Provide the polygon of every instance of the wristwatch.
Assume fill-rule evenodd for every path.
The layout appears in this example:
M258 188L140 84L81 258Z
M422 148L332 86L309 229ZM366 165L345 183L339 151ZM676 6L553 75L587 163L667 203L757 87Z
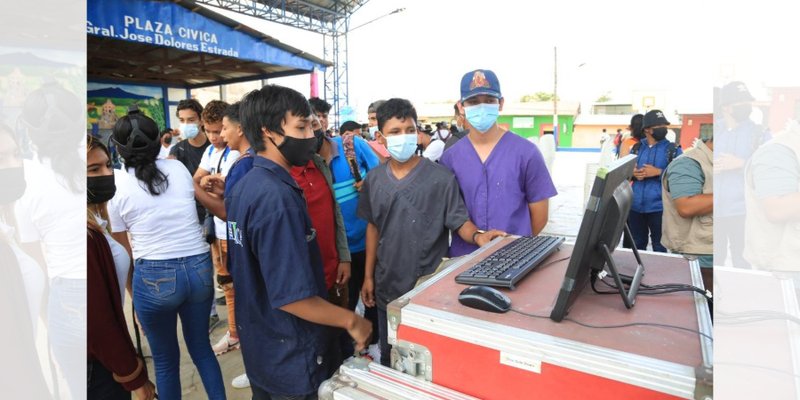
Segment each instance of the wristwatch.
M486 233L486 231L478 229L478 230L475 231L472 236L472 240L473 244L477 245L476 238L477 235Z

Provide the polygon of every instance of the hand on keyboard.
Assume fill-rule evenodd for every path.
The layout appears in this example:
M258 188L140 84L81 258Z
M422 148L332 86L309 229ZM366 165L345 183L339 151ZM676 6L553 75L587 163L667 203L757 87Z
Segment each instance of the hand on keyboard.
M505 232L497 230L491 230L475 236L476 245L480 247L490 242L494 239L498 237L505 236L509 235Z

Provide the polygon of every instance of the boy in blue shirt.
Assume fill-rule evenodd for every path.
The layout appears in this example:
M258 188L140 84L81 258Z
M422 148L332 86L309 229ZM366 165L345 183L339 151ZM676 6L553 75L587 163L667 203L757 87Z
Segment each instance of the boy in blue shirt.
M362 350L371 333L370 323L351 311L328 302L319 249L302 192L288 172L291 166L305 166L314 154L317 142L312 130L311 109L306 99L295 90L275 85L269 85L250 93L241 102L241 123L244 133L255 152L252 169L233 187L225 199L230 247L231 273L236 286L235 295L237 322L244 363L253 393L253 399L316 398L316 391L324 379L331 360L329 352L335 338L332 327L344 328L356 342L356 350Z

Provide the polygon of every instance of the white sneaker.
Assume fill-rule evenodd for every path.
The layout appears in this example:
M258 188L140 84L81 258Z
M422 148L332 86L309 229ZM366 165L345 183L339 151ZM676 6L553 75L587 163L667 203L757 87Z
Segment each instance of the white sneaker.
M378 344L373 344L368 346L367 351L367 355L375 362L380 363L380 358L381 354L380 348Z
M365 312L365 306L361 299L359 298L355 309L354 312L358 315L363 317Z
M212 349L217 356L225 353L232 350L240 348L240 343L238 339L233 342L230 338L230 331L227 331L225 335L214 345L213 344Z
M250 382L248 377L246 373L239 376L238 376L232 380L232 385L233 387L238 389L242 389L250 387Z

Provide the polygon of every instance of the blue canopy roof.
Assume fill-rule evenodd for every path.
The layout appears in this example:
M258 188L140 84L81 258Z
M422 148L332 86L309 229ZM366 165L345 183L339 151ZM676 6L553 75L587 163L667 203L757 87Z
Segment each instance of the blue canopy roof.
M324 70L330 63L285 44L188 0L180 0L176 2L147 0L89 0L87 25L88 43L88 70L90 78L107 78L156 83L175 84L191 87L308 73L315 69Z

